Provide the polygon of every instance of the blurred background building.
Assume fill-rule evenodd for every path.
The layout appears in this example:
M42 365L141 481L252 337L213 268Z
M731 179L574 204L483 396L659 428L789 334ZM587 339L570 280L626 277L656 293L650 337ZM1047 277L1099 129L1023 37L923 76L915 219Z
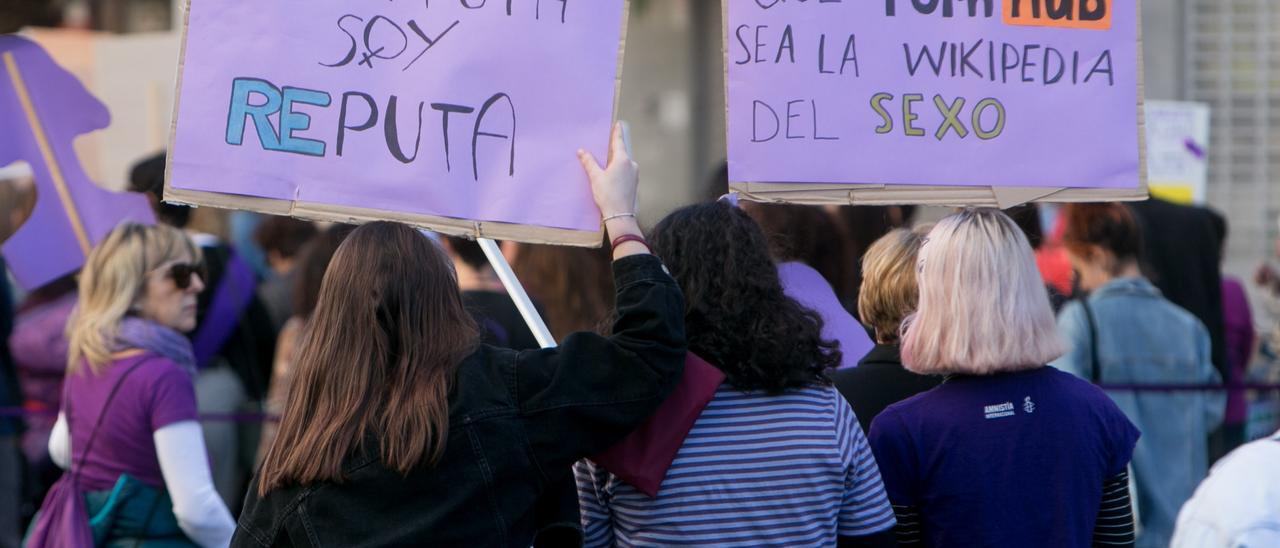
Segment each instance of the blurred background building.
M1231 233L1226 270L1246 280L1259 257L1270 257L1279 227L1275 221L1280 210L1280 189L1275 178L1280 175L1280 3L1270 0L1160 0L1143 2L1148 97L1200 101L1211 106L1208 204L1224 213L1231 224Z

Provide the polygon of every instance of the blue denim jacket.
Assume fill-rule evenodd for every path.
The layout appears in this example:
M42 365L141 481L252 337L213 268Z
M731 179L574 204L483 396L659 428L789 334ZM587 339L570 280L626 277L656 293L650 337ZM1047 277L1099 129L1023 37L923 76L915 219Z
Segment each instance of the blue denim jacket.
M1222 382L1211 361L1211 345L1208 331L1196 317L1165 299L1157 288L1144 278L1120 278L1107 283L1087 298L1097 326L1096 346L1100 381L1104 384L1189 384ZM1179 510L1208 472L1207 435L1221 423L1225 410L1225 393L1107 391L1109 395L1142 432L1132 462L1141 530L1137 546L1168 546ZM1074 300L1063 309L1058 319L1059 330L1068 345L1069 352L1051 365L1089 380L1091 376L1093 338L1084 307Z

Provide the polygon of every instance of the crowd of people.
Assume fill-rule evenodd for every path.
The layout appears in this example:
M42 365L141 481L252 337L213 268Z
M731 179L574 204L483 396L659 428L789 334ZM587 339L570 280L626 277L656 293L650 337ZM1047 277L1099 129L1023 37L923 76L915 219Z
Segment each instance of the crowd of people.
M0 275L0 408L22 411L0 417L0 547L75 544L181 546L457 545L542 546L1280 546L1280 434L1242 446L1251 365L1276 337L1257 337L1241 283L1220 274L1227 223L1209 210L1160 202L959 210L932 223L916 223L913 207L818 207L740 203L731 195L680 208L644 232L636 220L638 168L616 128L607 164L580 152L607 234L600 250L504 243L503 250L560 345L542 349L477 243L380 221L358 227L277 217L236 219L162 202L163 155L137 164L131 188L152 198L158 225L122 224L92 251L82 269L18 298ZM1280 294L1280 275L1262 268L1256 282Z

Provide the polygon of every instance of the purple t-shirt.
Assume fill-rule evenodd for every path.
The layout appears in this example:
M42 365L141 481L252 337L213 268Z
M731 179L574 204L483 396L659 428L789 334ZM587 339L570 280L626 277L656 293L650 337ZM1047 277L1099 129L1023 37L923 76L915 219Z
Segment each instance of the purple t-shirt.
M100 376L93 375L86 366L78 374L69 375L65 383L64 406L69 423L73 461L80 469L81 486L88 490L105 490L113 486L121 474L127 473L145 484L161 488L164 484L154 445L153 433L164 426L198 418L192 375L171 360L152 354L144 354L119 360L107 365ZM124 380L113 399L87 458L84 451L110 393L125 372L138 363L138 368Z
M1034 370L983 377L952 377L937 388L890 406L874 420L869 439L892 504L918 508L926 546L1016 546L1089 547L1105 481L1125 471L1140 433L1102 391L1083 380L1048 366Z

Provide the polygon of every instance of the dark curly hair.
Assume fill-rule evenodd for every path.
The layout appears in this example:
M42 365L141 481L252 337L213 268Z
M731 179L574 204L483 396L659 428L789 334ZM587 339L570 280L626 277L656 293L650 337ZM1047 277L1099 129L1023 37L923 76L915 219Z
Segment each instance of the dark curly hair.
M774 264L769 254L769 244L760 227L742 210L720 202L688 206L671 213L654 228L650 240L654 253L661 257L684 292L686 300L686 329L690 351L720 368L735 388L746 391L761 390L775 394L784 390L816 384L831 384L826 372L839 364L842 355L837 342L821 339L822 317L785 295Z

